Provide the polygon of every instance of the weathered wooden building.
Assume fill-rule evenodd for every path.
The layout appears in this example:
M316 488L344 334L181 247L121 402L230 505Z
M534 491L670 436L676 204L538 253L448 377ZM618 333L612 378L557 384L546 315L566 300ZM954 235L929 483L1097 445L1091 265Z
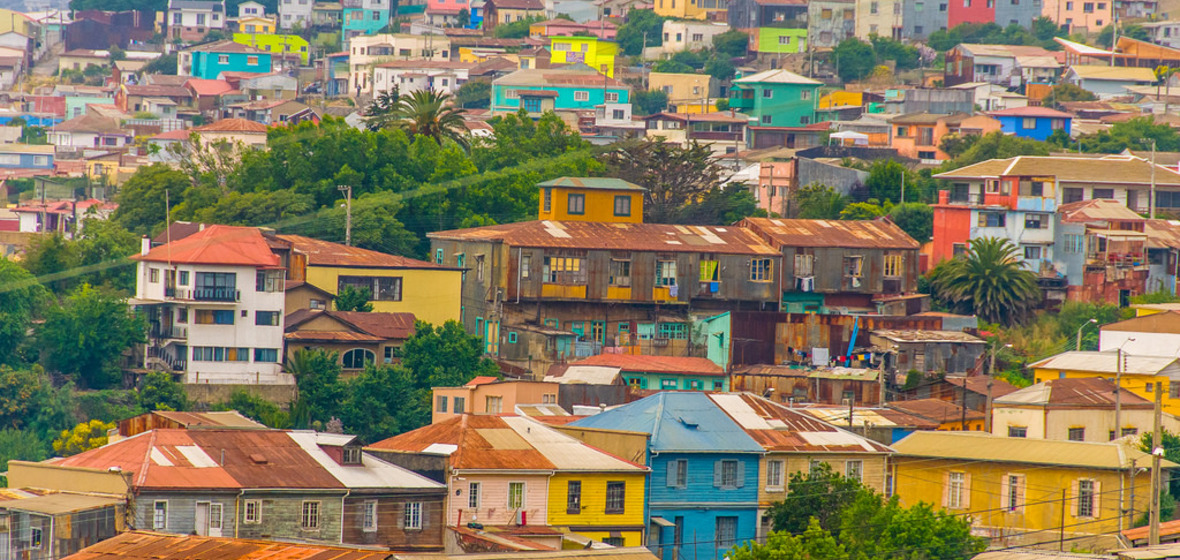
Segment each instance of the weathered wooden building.
M781 305L782 311L821 313L877 312L873 301L882 297L916 292L919 275L918 242L888 220L852 221L746 218L736 225L750 230L783 254Z
M870 341L874 349L884 354L884 367L887 372L898 374L916 371L926 374L965 374L978 371L986 348L986 342L970 333L950 331L905 330L883 329L872 331Z
M881 371L872 369L839 367L827 369L816 369L794 366L761 364L738 368L730 376L731 391L759 394L772 401L783 403L809 403L839 405L846 405L850 402L855 406L875 406L882 403L883 391Z

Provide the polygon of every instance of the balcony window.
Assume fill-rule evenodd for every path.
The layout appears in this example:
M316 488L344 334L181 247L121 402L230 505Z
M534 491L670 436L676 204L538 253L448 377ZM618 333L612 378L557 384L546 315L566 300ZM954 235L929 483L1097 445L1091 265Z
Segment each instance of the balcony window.
M200 301L212 301L235 302L238 298L236 287L236 273L220 273L198 272L195 279L194 294L194 299Z
M978 227L1006 227L1006 214L999 212L980 212L978 218Z
M609 285L620 287L631 287L631 260L624 260L612 259L610 263L610 268Z
M544 257L542 276L545 283L572 285L584 285L587 281L587 275L582 258L574 257L548 257Z

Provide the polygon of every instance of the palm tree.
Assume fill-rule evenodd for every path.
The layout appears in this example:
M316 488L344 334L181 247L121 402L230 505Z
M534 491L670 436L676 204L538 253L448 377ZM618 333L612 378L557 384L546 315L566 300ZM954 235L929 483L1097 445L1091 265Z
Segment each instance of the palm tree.
M466 149L469 144L463 116L467 110L449 105L451 94L426 90L418 90L400 97L390 115L382 120L381 126L395 127L403 130L411 136L421 135L433 138L441 144L444 139L450 139Z
M945 302L952 311L963 313L973 313L987 322L1011 325L1022 320L1032 306L1042 297L1034 273L1026 269L1020 259L1017 246L1006 239L986 237L971 240L969 250L962 256L939 264L930 273L931 288L935 297Z

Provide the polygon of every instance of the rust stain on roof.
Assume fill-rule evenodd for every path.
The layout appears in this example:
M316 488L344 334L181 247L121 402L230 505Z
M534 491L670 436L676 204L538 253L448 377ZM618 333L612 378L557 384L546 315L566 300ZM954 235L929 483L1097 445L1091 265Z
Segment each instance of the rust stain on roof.
M143 531L131 531L95 544L67 557L71 560L307 560L388 560L392 555L389 551L369 550L324 545L238 539L162 534Z
M444 269L448 268L436 264L401 256L388 254L352 246L320 240L298 235L277 235L276 237L292 244L294 250L307 254L309 258L309 266L333 266L367 268L375 268Z
M566 221L529 221L431 233L429 238L462 241L492 241L520 247L646 251L665 252L700 252L773 256L779 253L749 230L739 227L695 226Z
M887 220L859 220L849 221L790 219L746 218L737 225L750 229L777 247L787 246L897 249L918 249L920 245L900 228Z

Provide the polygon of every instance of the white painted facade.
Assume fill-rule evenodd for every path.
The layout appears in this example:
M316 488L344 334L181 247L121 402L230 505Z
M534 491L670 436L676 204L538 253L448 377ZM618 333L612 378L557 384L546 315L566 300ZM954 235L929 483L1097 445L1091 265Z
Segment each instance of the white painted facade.
M465 67L459 68L455 67L449 68L427 67L415 68L411 67L391 68L385 68L378 66L373 69L373 91L374 95L397 89L402 95L418 91L429 91L444 92L454 95L462 84L468 81L469 68Z
M1180 357L1180 333L1116 331L1101 330L1099 340L1099 350L1113 352L1122 347L1123 352L1129 355L1142 356L1159 356Z
M203 265L142 261L138 263L136 298L141 305L152 307L148 314L150 325L147 358L149 368L153 360L161 360L176 372L183 373L183 382L195 384L295 384L292 375L282 372L284 301L282 270L271 271L280 280L269 282L270 290L257 290L259 267ZM234 274L233 288L202 289L201 284L208 274ZM276 314L269 317L274 324L260 324L269 312ZM173 277L174 285L167 287Z
M279 28L284 30L288 30L297 26L301 28L306 28L311 24L314 4L314 0L279 0L278 9L279 18L277 23Z
M669 55L678 52L712 47L712 41L714 36L729 30L728 26L723 23L717 23L673 20L665 20L662 28L663 42L661 47L652 47L662 55Z
M373 94L374 66L380 63L401 60L421 60L450 61L451 42L444 36L399 34L378 34L353 37L349 41L349 95Z

